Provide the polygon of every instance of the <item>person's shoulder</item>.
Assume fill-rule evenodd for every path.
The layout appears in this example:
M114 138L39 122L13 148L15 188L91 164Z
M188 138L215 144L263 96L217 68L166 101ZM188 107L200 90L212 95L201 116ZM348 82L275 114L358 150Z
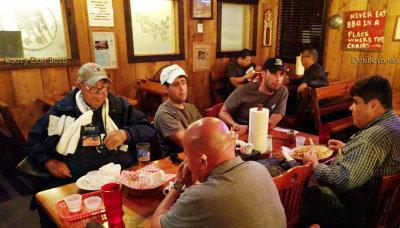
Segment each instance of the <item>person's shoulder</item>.
M289 93L287 87L283 85L281 85L278 89L276 93L278 96L285 95Z
M184 104L185 108L187 108L197 110L197 108L194 104L188 103L185 102Z
M250 82L248 83L243 85L236 88L236 90L241 91L252 91L256 89L257 91L260 84L260 82Z
M53 106L53 109L58 110L64 111L68 111L74 109L75 107L75 103L76 103L75 99L76 93L80 90L76 88L75 88L71 91L65 96L60 100L56 102Z

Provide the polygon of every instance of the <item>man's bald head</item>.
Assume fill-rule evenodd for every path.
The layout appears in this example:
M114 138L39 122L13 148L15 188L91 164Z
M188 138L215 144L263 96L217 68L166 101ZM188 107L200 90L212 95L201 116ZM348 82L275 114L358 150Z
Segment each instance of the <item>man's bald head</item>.
M206 117L194 122L186 129L183 141L184 150L188 157L196 159L204 154L207 156L208 170L210 172L217 166L221 163L225 161L229 160L235 157L234 150L234 144L230 132L228 128L224 122L217 118L210 117Z

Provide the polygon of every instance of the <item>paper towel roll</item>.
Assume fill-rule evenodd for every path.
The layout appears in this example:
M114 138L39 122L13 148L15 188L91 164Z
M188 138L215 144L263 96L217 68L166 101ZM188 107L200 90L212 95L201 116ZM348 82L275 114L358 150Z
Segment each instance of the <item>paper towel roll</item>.
M261 153L265 153L267 148L267 138L268 128L269 114L269 110L265 108L264 108L260 111L257 110L257 108L251 108L250 110L249 127L249 136L248 141L253 144L255 150L257 150L261 152Z
M301 56L297 56L296 59L296 75L303 75L304 73L304 68L301 62Z

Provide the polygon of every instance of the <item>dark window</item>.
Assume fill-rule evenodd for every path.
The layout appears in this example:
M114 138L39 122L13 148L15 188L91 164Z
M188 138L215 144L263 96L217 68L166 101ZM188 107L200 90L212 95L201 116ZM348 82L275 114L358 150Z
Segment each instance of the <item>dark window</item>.
M285 61L283 62L295 63L295 57L299 55L304 50L310 48L315 48L319 54L319 58L318 62L322 63L322 60L324 48L325 22L327 5L329 1L323 0L279 0L279 10L277 44L277 55Z

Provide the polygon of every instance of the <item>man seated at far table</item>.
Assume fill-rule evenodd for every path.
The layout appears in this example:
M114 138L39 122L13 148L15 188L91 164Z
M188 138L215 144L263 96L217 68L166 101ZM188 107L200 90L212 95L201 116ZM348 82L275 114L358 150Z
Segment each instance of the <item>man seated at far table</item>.
M374 201L377 192L381 177L394 174L400 172L400 118L394 112L392 106L392 91L389 81L381 76L372 76L356 82L349 92L354 101L350 108L352 114L354 125L362 130L354 134L346 144L337 140L332 140L328 142L329 147L336 150L341 149L343 155L338 155L331 165L320 164L315 153L309 152L304 155L303 162L312 161L316 179L322 187L309 189L302 214L303 224L307 226L316 222L323 227L366 227L368 219L373 209Z
M216 118L206 117L193 123L186 129L183 140L184 151L186 155L185 161L179 166L173 187L158 207L152 218L152 227L277 227L286 227L286 217L275 185L266 168L261 164L251 161L245 162L239 156L235 157L233 141L228 128L222 121ZM199 181L199 185L193 185L195 178Z
M186 128L193 122L201 118L202 116L194 105L185 102L187 98L187 76L184 70L176 64L174 64L163 69L160 75L161 84L165 85L168 97L166 101L160 105L155 115L154 124L157 130L157 135L160 143L160 147L163 157L170 156L172 162L177 163L181 163L182 159L178 157L178 153L183 152L182 139Z
M235 88L248 83L248 82L252 81L256 74L255 72L261 70L261 66L256 66L252 61L251 53L249 49L243 49L237 58L231 61L226 65L225 69L225 73L227 78L226 89L226 96L229 96L235 89ZM253 70L250 69L253 68Z
M284 65L281 59L275 58L271 58L266 60L263 66L263 78L261 82L257 82L249 83L238 88L228 97L220 111L219 116L223 121L237 130L240 135L246 134L248 130L249 118L249 112L250 108L257 107L258 104L263 104L264 107L269 109L269 114L270 116L269 121L272 128L278 124L285 114L286 107L286 103L288 96L288 91L286 87L281 85L284 77Z

